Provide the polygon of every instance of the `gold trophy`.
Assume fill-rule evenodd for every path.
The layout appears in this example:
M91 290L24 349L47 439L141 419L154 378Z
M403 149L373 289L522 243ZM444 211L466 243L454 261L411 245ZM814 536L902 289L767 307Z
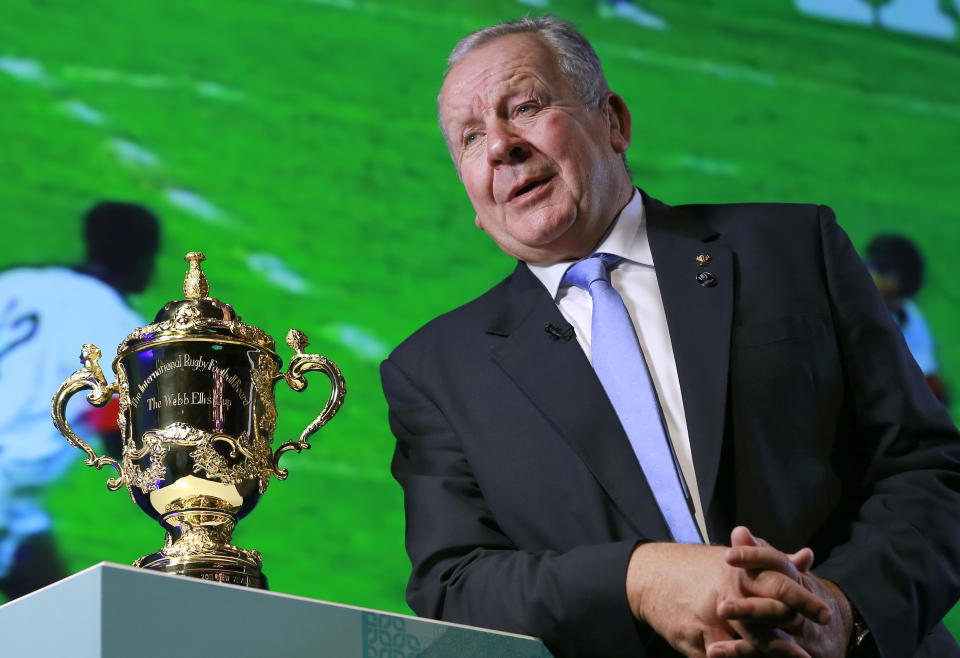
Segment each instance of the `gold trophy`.
M230 544L235 523L251 511L269 484L271 475L282 481L288 473L278 465L283 453L311 448L307 439L337 414L346 392L342 373L334 362L321 355L303 353L308 343L304 333L291 329L285 342L295 351L285 374L273 339L258 328L243 323L229 304L208 296L209 286L199 264L206 258L198 251L184 256L189 265L183 288L185 299L166 303L150 325L135 330L120 344L113 366L117 381L108 385L98 362L102 352L93 344L84 344L81 354L82 367L63 382L52 400L53 422L69 443L87 453L84 463L99 469L109 464L118 474L106 482L111 491L125 485L134 502L167 531L164 548L136 560L133 566L252 587L267 588L260 553ZM297 440L284 442L274 451L271 445L277 418L273 387L282 377L295 392L307 387L304 372L323 371L331 382L331 392L321 413L308 425ZM70 428L64 413L69 397L84 389L93 389L85 396L92 405L102 408L116 394L120 398L118 423L122 438L121 462L98 454Z

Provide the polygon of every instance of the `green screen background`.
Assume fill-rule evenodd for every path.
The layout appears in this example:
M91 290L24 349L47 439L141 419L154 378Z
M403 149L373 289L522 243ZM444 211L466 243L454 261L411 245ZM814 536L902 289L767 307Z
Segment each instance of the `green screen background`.
M435 101L447 52L464 33L525 11L509 0L470 4L417 0L399 3L352 0L250 0L137 2L48 0L5 4L0 11L0 57L33 63L24 74L0 74L0 215L3 225L0 268L16 263L74 263L83 258L77 218L97 199L138 200L162 216L163 243L153 284L132 303L147 318L180 293L185 251L203 250L213 295L231 303L244 318L281 340L290 326L307 332L315 349L337 361L348 380L348 397L338 417L315 437L313 450L283 458L291 477L274 483L254 514L240 524L235 543L260 550L274 591L401 612L409 564L403 549L402 495L388 471L393 447L377 367L392 347L433 316L477 295L512 269L512 262L472 226L473 213L454 173L435 122ZM956 398L960 392L960 347L954 339L960 318L954 255L960 245L956 152L960 139L960 60L956 44L805 17L787 0L651 0L645 4L671 25L662 33L601 19L590 2L555 0L551 10L577 23L599 51L612 88L624 97L635 118L630 163L636 183L667 203L746 201L820 202L831 205L859 248L877 231L901 231L913 237L928 258L928 280L919 300L939 341L942 368ZM163 532L130 503L128 495L105 490L105 475L83 466L78 452L76 465L47 491L58 538L73 572L103 560L126 563L161 546ZM298 395L278 386L279 440L294 438L323 404L323 382ZM960 613L947 622L960 632Z

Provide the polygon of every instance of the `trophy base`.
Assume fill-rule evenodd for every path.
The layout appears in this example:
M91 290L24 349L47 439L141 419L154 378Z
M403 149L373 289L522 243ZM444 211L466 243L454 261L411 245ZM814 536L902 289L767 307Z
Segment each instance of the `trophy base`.
M240 556L220 555L193 555L188 558L164 556L161 551L141 557L132 566L211 581L267 590L267 577L261 570L260 566Z
M177 500L168 505L168 511L160 518L161 524L168 530L164 547L159 551L140 558L134 562L133 566L207 580L267 590L267 580L262 571L262 557L258 551L243 549L230 544L231 534L236 524L236 517L230 504L220 498L204 495L196 495Z

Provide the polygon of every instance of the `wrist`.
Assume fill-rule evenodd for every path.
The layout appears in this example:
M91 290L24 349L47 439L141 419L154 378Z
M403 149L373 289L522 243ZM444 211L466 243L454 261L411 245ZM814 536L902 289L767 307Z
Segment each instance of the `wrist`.
M633 616L640 621L648 621L647 616L648 608L651 599L656 599L655 595L651 596L650 591L653 585L658 579L657 575L659 562L659 544L651 542L640 543L634 548L628 563L626 578L626 591L628 603Z
M879 656L869 628L857 609L840 588L834 582L824 579L819 580L831 594L831 609L841 625L839 630L846 641L846 649L844 655L850 658L871 658Z

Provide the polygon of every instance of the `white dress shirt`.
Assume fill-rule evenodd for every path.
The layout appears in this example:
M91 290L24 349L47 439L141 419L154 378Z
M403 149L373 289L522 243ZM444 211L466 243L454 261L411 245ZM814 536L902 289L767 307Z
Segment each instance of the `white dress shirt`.
M677 369L654 264L647 237L645 213L641 195L635 190L632 199L625 207L595 251L617 255L623 259L611 269L611 283L620 294L630 315L659 399L668 434L694 505L696 522L703 537L708 537L694 468ZM528 264L529 268L551 294L563 316L574 328L576 337L589 360L591 356L591 332L592 302L589 292L572 285L561 285L561 281L571 262L564 261L550 264Z

